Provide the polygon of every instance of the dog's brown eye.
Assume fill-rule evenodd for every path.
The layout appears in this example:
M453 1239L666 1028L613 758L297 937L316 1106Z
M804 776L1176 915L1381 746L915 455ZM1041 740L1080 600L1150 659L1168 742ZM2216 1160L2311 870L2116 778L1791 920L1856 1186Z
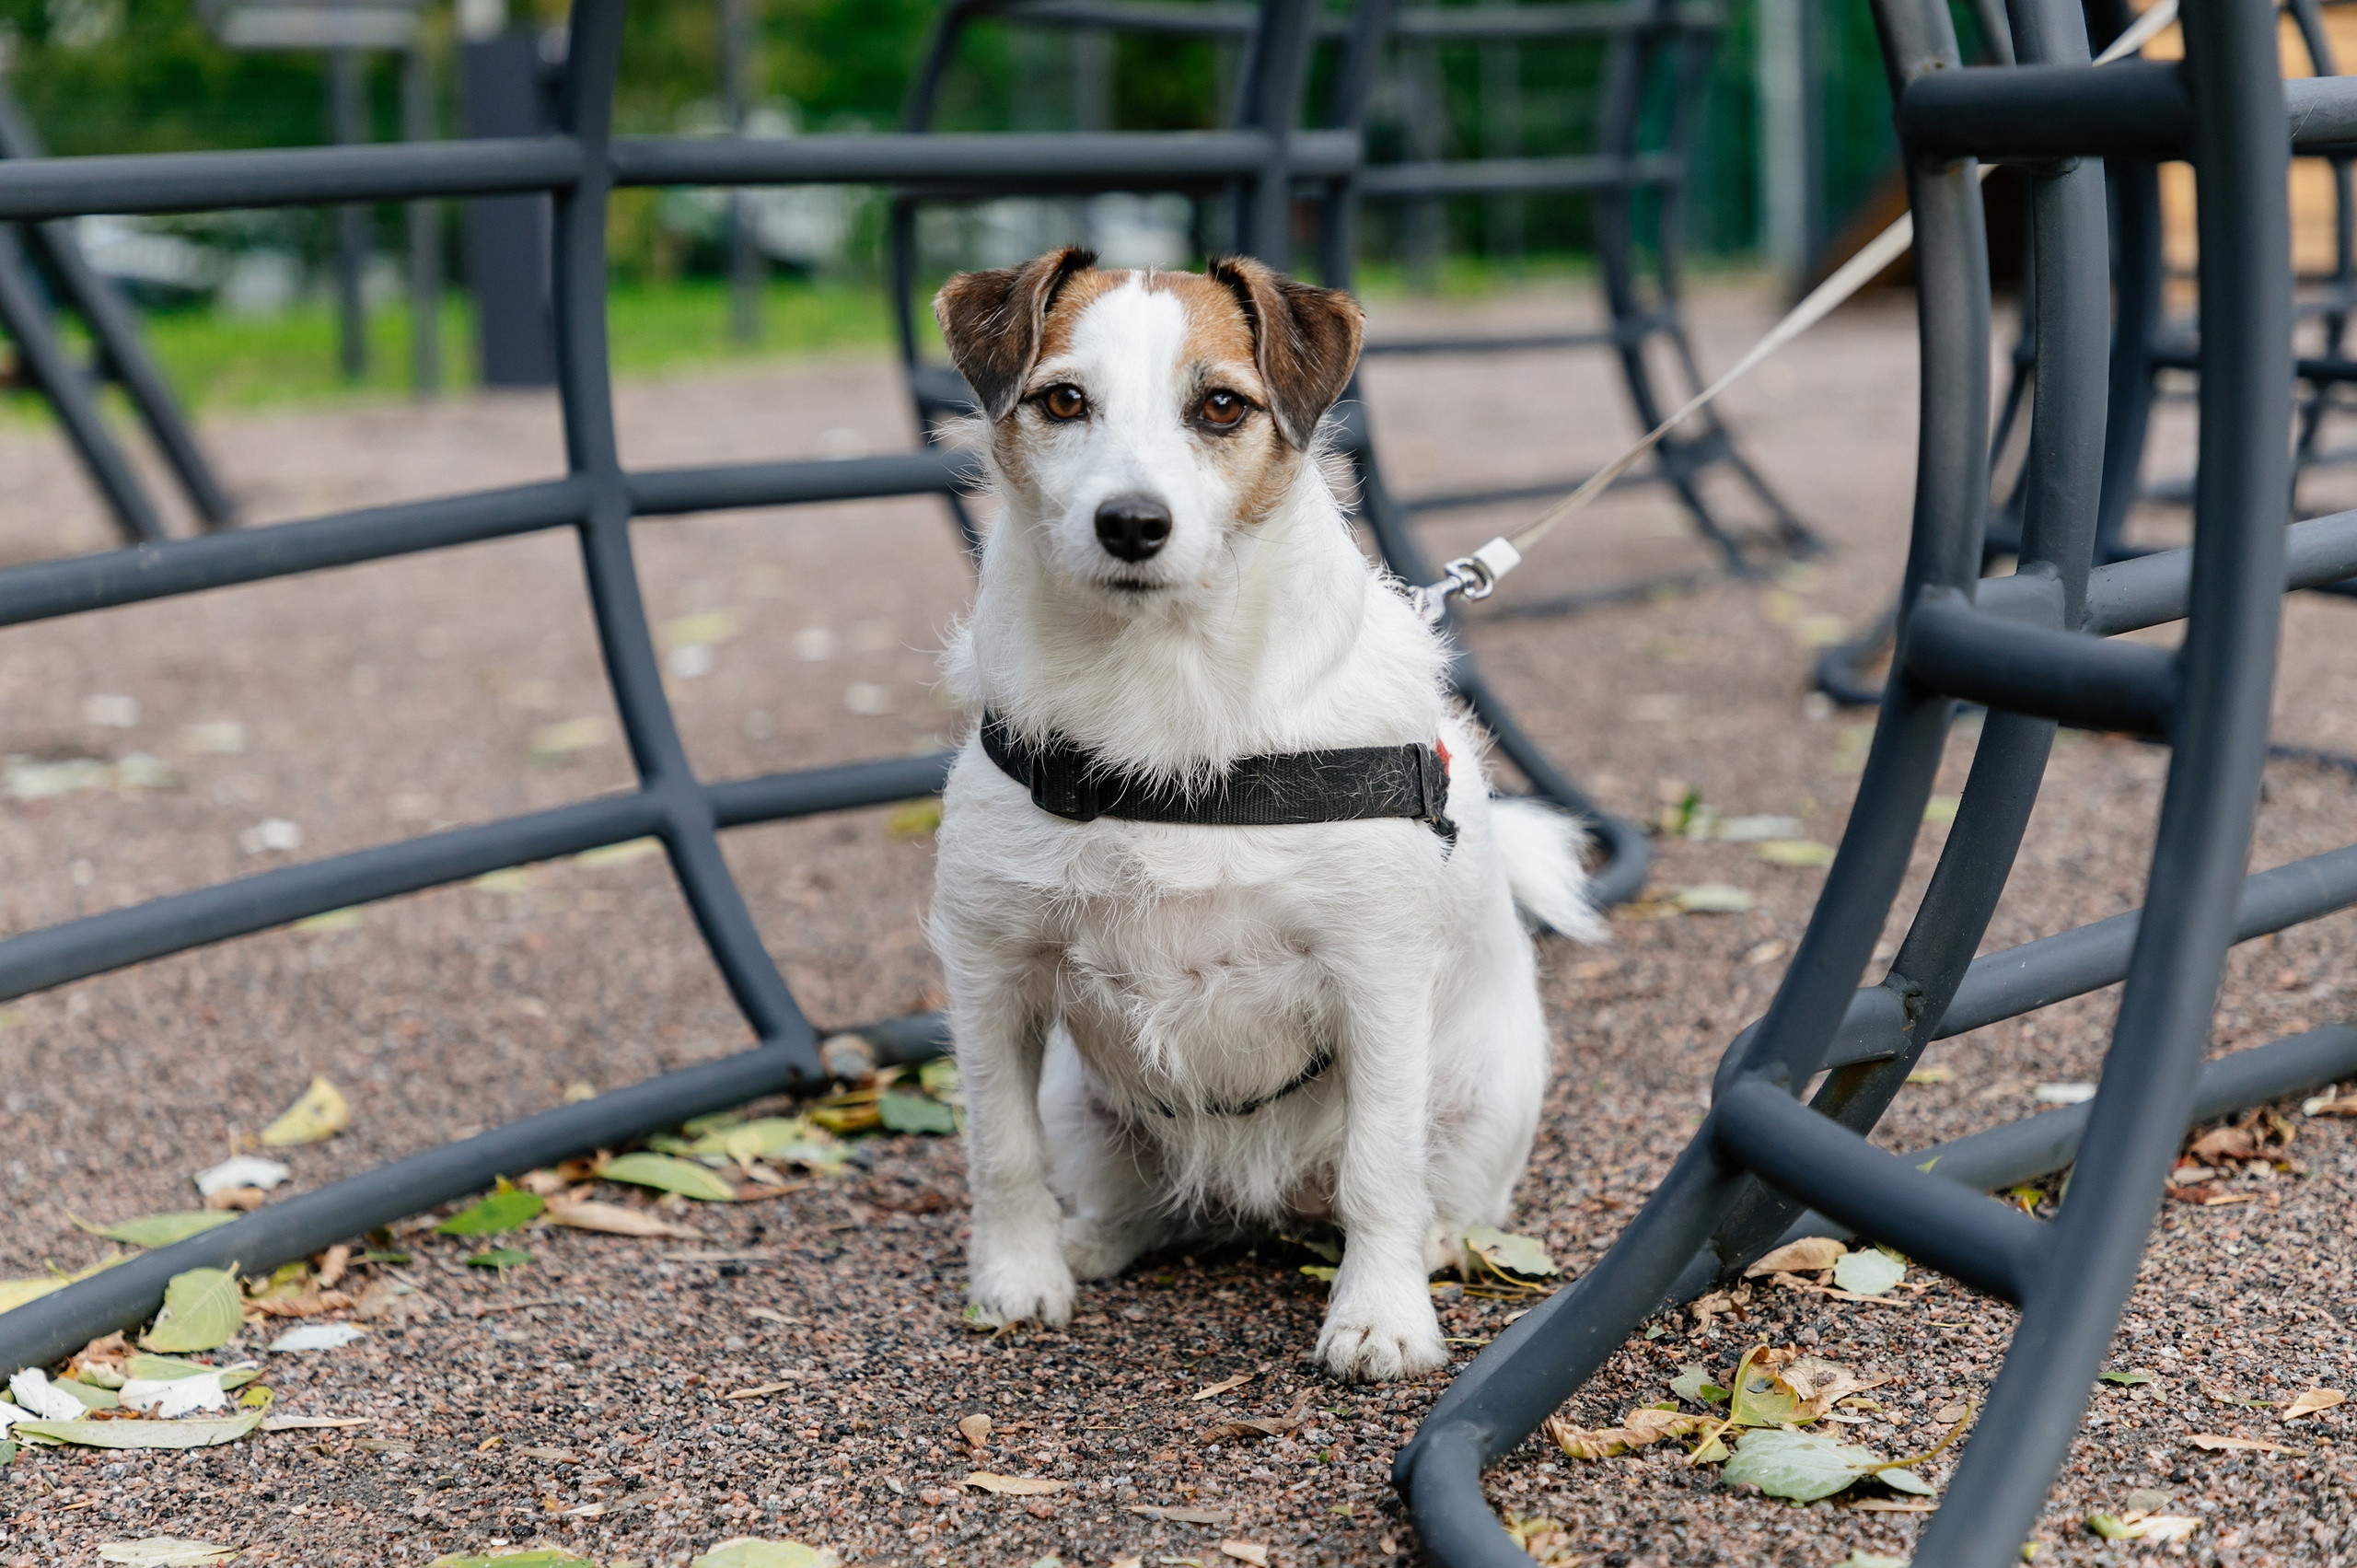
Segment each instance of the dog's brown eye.
M1215 427L1227 428L1236 425L1244 416L1247 406L1241 398L1233 392L1225 389L1213 391L1205 397L1200 412L1202 421Z
M1039 401L1050 417L1060 422L1067 422L1078 419L1087 412L1086 398L1078 388L1068 384L1058 384L1048 389Z

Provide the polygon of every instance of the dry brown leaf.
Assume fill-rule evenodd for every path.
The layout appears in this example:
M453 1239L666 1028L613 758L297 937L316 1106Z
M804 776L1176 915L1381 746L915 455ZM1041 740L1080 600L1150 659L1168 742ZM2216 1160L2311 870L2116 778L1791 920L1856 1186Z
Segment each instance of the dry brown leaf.
M733 1401L739 1401L768 1397L786 1390L795 1386L797 1380L790 1379L772 1383L733 1390L724 1395L723 1399Z
M1240 1387L1250 1380L1256 1374L1252 1372L1245 1372L1202 1388L1190 1398L1194 1400L1200 1400L1216 1396Z
M958 1423L958 1429L978 1454L986 1451L993 1426L992 1418L986 1414L978 1412L963 1417Z
M1583 1429L1557 1415L1550 1417L1541 1429L1568 1457L1593 1460L1615 1457L1670 1437L1683 1437L1721 1423L1721 1418L1641 1407L1627 1413L1620 1426L1601 1429Z
M1739 1284L1730 1291L1713 1292L1696 1299L1689 1305L1695 1320L1694 1334L1706 1332L1715 1317L1724 1314L1732 1314L1741 1320L1745 1316L1744 1309L1752 1299L1753 1288L1747 1284Z
M229 1212L248 1212L261 1207L267 1201L267 1193L258 1187L233 1187L219 1189L204 1197L203 1207L208 1210Z
M2194 1446L2210 1451L2240 1450L2266 1452L2290 1452L2282 1445L2265 1440L2237 1435L2197 1433L2189 1434L2187 1441Z
M341 1283L348 1270L352 1249L348 1244L336 1244L321 1254L316 1271L316 1281L322 1290L330 1289Z
M1067 1488L1070 1483L1062 1480L1034 1477L1013 1477L984 1471L973 1471L965 1478L965 1484L996 1494L1010 1495L1035 1495L1051 1493Z
M1240 1418L1218 1423L1204 1429L1198 1436L1199 1443L1208 1445L1234 1440L1249 1440L1284 1435L1307 1422L1312 1394L1305 1388L1288 1411L1280 1416L1265 1418Z
M541 1217L555 1225L601 1233L641 1237L665 1237L696 1240L705 1239L699 1232L673 1224L645 1211L619 1204L591 1200L568 1200L558 1198L549 1201Z
M2305 1113L2312 1116L2357 1117L2357 1097L2319 1099L2309 1102L2303 1107Z
M1234 1560L1252 1564L1257 1568L1267 1568L1269 1562L1269 1549L1265 1543L1233 1539L1219 1542L1219 1550L1222 1554Z
M1841 1505L1857 1511L1903 1513L1934 1513L1939 1505L1936 1501L1925 1499L1903 1499L1864 1498L1849 1502Z
M1210 1526L1225 1525L1229 1516L1222 1510L1189 1505L1164 1505L1135 1504L1128 1506L1126 1511L1152 1519Z
M1851 1369L1822 1358L1804 1356L1794 1360L1782 1368L1781 1376L1800 1400L1803 1411L1812 1417L1821 1416L1842 1399L1890 1382L1892 1377L1863 1378Z
M2179 1186L2171 1185L2165 1189L2169 1200L2202 1206L2219 1206L2255 1202L2258 1195L2255 1193L2232 1193L2209 1185Z
M1833 1268L1848 1249L1843 1242L1829 1237L1805 1237L1766 1253L1744 1271L1747 1279L1777 1272L1814 1272Z
M2299 1395L2285 1411L2282 1419L2287 1422L2299 1419L2340 1405L2346 1401L2348 1396L2340 1391L2316 1387Z

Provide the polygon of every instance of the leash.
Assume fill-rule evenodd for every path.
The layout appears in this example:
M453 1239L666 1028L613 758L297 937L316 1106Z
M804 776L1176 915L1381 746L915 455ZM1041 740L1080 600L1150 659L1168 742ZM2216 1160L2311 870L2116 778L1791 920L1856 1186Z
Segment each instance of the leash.
M1438 581L1410 589L1410 599L1423 621L1436 624L1446 614L1450 597L1483 600L1557 525L1582 510L1677 427L1784 346L1818 323L1912 247L1912 213L1899 217L1808 295L1724 374L1567 495L1512 533L1495 538L1469 555L1447 562ZM2178 0L2157 0L2091 63L2099 66L2133 54L2177 19ZM1984 163L1978 167L1977 177L1985 181L1996 166Z

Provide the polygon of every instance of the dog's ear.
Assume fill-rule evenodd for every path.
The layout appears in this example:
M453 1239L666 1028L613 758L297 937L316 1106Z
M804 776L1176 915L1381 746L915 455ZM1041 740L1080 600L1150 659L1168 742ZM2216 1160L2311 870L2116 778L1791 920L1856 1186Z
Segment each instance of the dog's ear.
M1038 257L1019 267L963 273L951 277L936 296L934 308L953 364L978 395L984 413L994 422L1009 412L1039 353L1046 315L1058 291L1073 274L1094 266L1096 255L1086 250L1070 247Z
M1233 291L1252 326L1258 368L1269 389L1279 431L1295 448L1306 450L1319 422L1345 389L1359 357L1364 319L1362 307L1347 293L1302 284L1249 257L1213 259L1208 273Z

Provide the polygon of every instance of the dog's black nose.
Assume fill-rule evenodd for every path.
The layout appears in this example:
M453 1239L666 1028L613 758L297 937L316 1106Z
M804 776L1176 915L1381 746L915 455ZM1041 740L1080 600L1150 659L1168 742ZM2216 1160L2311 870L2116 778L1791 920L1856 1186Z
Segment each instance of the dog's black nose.
M1167 505L1157 498L1138 493L1112 497L1100 505L1095 516L1095 531L1103 547L1112 555L1126 562L1143 562L1158 552L1169 537L1173 521Z

